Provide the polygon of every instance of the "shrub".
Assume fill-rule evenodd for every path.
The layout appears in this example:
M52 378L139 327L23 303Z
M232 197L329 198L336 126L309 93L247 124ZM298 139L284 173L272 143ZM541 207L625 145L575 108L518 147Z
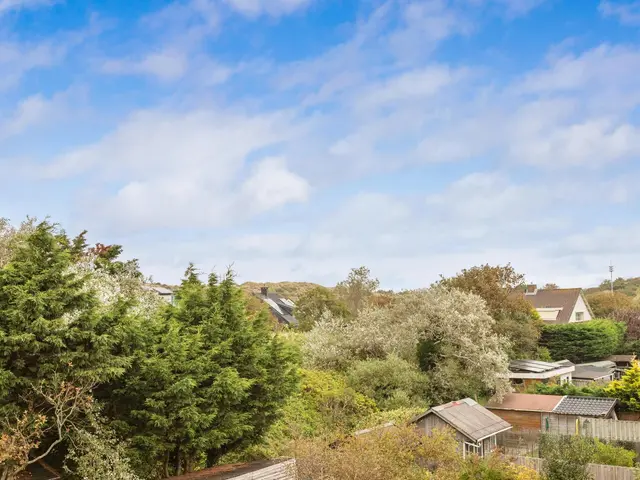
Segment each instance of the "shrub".
M605 389L606 395L613 397L618 398L623 408L632 411L640 411L640 363L634 362L632 367L625 372L621 379L610 383Z
M588 465L594 457L595 453L595 448L594 443L582 437L575 436L542 435L540 442L540 456L545 459L543 470L545 480L591 480L591 476L588 471Z
M357 362L350 368L347 374L349 386L362 393L374 399L380 409L385 410L414 407L426 407L429 378L415 366L393 354L383 360L368 360Z
M594 439L595 453L592 463L607 465L627 467L633 467L636 455L636 453L620 446L618 446L602 442L598 439Z
M619 309L631 309L634 305L633 298L618 291L612 293L609 291L601 291L587 295L587 300L595 316L599 318L613 318L613 313Z
M578 387L569 383L552 385L550 384L537 383L527 389L526 393L549 395L561 395L597 397L602 397L609 396L605 391L605 387L595 384L591 386Z
M551 325L544 325L540 343L550 351L552 358L557 360L568 359L574 363L578 363L586 361L599 360L615 353L623 341L625 330L624 324L608 320L593 320L586 322Z

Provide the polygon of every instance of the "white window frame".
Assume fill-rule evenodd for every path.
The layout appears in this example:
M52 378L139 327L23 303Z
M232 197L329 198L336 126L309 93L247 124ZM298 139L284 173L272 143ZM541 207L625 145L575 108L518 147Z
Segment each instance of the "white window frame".
M480 457L482 457L482 445L468 442L464 441L463 444L463 458L467 458L468 453L469 454L474 454Z
M583 311L581 311L575 313L575 320L576 322L580 322L584 321L584 316L585 316ZM579 317L580 314L580 319Z

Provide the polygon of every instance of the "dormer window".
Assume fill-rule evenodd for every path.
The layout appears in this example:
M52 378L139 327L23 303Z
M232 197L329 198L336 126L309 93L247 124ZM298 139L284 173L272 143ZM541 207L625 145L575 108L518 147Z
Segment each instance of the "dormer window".
M533 284L529 284L531 285L526 285L525 294L526 295L536 295L537 293L537 285Z

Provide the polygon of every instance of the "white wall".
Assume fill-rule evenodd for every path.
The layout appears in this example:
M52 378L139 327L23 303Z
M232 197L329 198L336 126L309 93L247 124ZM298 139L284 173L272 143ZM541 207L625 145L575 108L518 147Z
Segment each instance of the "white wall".
M573 311L570 317L569 322L576 322L576 312L583 312L583 321L593 320L591 316L582 295L580 295Z

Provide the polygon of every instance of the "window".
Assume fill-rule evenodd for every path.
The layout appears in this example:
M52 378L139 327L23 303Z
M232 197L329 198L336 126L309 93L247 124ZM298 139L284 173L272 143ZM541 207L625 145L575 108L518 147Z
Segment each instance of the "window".
M481 456L481 449L480 445L475 444L466 442L464 442L464 458L466 458L471 455Z
M576 322L580 322L584 321L584 312L576 312L575 314L575 318Z

